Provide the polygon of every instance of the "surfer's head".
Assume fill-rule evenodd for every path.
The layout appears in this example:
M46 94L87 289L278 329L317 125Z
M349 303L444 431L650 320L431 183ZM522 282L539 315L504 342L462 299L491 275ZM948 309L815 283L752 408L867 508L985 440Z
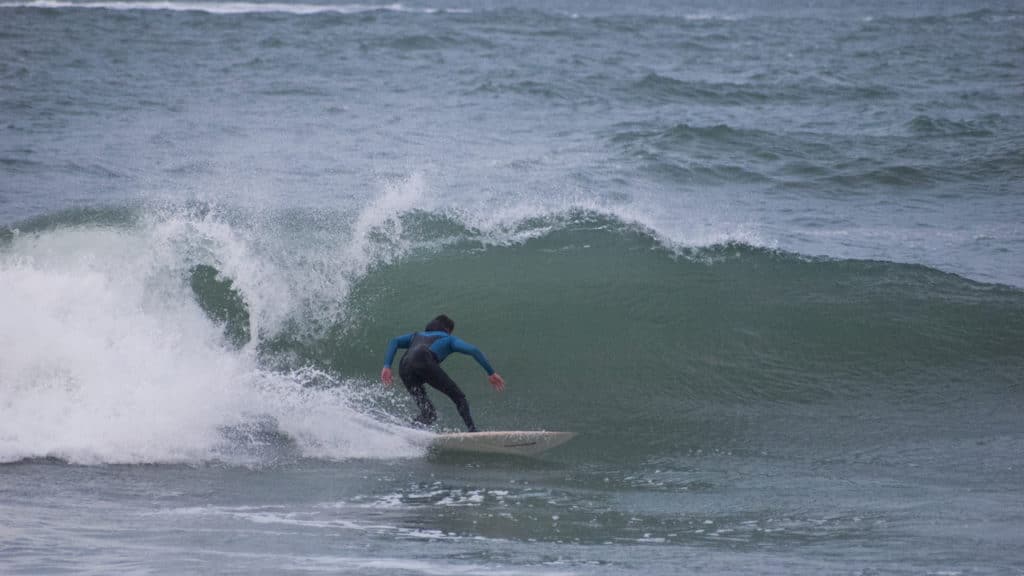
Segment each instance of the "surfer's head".
M430 321L426 326L425 331L443 331L449 333L449 334L453 332L455 325L454 321L446 315L442 314Z

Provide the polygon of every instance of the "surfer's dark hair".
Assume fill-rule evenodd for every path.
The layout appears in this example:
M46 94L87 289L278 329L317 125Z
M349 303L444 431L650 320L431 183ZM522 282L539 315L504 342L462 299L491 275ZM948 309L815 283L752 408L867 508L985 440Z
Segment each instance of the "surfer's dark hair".
M443 314L436 317L426 325L425 331L444 331L450 333L454 330L455 324L453 320L446 315Z

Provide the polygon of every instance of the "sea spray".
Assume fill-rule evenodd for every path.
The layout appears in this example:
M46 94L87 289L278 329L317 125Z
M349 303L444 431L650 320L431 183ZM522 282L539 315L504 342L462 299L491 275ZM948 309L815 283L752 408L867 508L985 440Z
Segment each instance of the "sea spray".
M253 418L274 422L279 432L299 445L299 454L335 458L414 455L422 448L388 423L363 414L344 392L351 386L364 387L363 383L336 383L331 388L305 386L312 376L261 368L255 343L238 351L227 344L220 326L199 308L183 272L196 260L195 246L202 245L222 256L217 264L236 273L247 301L255 303L253 316L273 321L257 292L246 291L245 271L266 269L249 260L247 266L232 265L231 255L239 256L237 243L210 241L234 236L195 233L200 230L225 232L223 227L185 218L139 228L71 227L19 235L0 259L0 280L5 296L1 303L4 322L0 379L4 392L0 430L0 461L37 457L55 457L78 463L119 462L201 462L228 456L238 448L224 445L224 430L248 425ZM279 290L273 306L287 305L288 290ZM194 242L174 242L183 227Z

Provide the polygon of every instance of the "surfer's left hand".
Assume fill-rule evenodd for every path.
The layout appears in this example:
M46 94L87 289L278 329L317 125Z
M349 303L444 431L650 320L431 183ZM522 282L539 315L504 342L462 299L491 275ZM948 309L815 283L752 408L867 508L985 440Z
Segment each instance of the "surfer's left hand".
M497 373L493 373L488 378L492 386L495 390L499 392L503 391L505 386L505 380Z

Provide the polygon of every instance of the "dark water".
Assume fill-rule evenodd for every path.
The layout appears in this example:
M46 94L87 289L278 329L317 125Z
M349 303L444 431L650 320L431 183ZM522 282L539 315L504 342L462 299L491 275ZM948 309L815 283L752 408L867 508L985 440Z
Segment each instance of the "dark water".
M1020 422L1024 360L1024 203L1023 12L1015 3L882 4L466 3L384 5L230 3L0 2L0 416L0 567L4 573L713 574L1024 574L1024 430ZM467 393L483 429L571 429L581 436L538 460L429 453L429 433L407 429L413 402L376 381L388 338L418 328L439 311L455 317L458 335L482 348L509 385L496 395L471 359L454 355L445 366ZM439 401L441 430L460 423L452 407Z

